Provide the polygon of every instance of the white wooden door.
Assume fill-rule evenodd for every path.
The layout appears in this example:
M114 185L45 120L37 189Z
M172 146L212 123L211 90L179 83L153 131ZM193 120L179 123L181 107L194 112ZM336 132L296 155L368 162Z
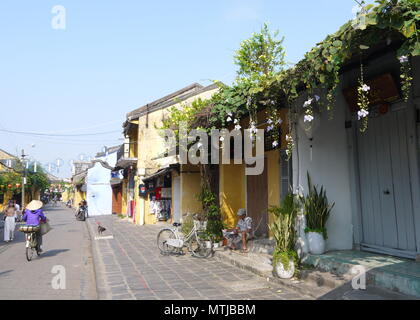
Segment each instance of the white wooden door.
M368 128L365 133L358 133L358 152L360 183L363 239L362 244L362 249L407 257L414 257L416 253L416 244L411 182L410 178L408 128L409 124L408 113L406 107L376 117L370 118Z

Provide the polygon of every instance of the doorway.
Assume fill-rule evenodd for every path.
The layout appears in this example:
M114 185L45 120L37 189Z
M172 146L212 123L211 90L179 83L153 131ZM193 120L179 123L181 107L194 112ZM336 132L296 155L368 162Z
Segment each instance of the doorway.
M413 202L413 193L410 172L410 148L414 145L409 142L410 136L409 131L412 127L408 108L399 108L381 114L372 110L373 117L369 119L368 129L363 133L357 132L357 157L358 161L361 208L362 238L361 249L371 251L409 258L414 258L417 252Z
M254 231L256 237L263 238L268 237L268 190L267 167L267 160L265 157L264 162L264 168L263 172L259 175L247 175L247 185L246 187L247 191L247 214L252 218Z

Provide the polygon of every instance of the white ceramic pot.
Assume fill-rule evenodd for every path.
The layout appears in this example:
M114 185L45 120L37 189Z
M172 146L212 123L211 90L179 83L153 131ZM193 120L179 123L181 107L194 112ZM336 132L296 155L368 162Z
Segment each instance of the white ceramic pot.
M212 242L210 241L205 241L205 247L208 248L212 248Z
M290 259L288 271L286 270L281 262L277 262L275 269L276 273L278 277L284 279L288 279L292 278L295 272L295 266L293 261L291 260Z
M309 248L309 252L313 254L318 255L325 253L325 240L322 234L321 234L317 232L308 232L307 235L308 244Z

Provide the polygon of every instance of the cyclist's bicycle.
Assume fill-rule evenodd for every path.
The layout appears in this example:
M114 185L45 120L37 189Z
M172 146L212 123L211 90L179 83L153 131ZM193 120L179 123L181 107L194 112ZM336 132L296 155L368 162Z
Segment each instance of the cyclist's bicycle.
M24 225L19 228L19 232L20 231L25 233L26 241L26 257L28 261L31 261L36 252L37 256L41 255L40 254L39 246L38 245L36 233L40 231L40 227L38 226L32 226Z
M210 256L213 251L213 242L204 239L205 233L205 229L202 222L194 219L194 225L189 234L185 236L178 230L182 223L174 223L172 228L164 228L158 233L157 240L157 244L161 254L167 255L176 253L178 254L182 253L184 247L187 247L193 256L200 258L206 258Z

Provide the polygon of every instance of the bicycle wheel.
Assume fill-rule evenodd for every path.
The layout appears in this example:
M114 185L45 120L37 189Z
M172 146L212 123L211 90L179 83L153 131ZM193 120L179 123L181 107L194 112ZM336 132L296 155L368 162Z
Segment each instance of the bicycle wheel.
M190 241L189 245L189 249L191 252L193 256L200 258L206 258L210 256L213 250L213 244L210 240L210 245L208 245L208 241L201 240L201 236L205 234L202 232L197 232L196 236L193 237Z
M176 235L173 230L169 229L164 229L159 232L159 233L157 237L157 243L158 247L161 252L161 254L169 254L173 252L176 248L167 244L168 239L176 239Z
M27 261L31 261L33 257L34 251L33 253L33 248L27 247L26 250L26 255Z

